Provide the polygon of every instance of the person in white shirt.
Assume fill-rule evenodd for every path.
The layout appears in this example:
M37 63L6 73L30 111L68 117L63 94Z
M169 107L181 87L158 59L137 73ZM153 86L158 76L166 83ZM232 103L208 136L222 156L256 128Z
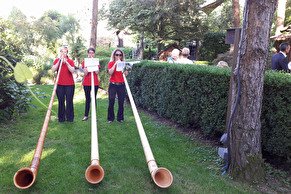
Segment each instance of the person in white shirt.
M177 63L177 61L179 58L180 51L179 50L175 48L176 49L173 49L171 53L172 55L172 56L168 58L167 62L170 63Z
M177 63L186 64L194 64L194 62L187 58L190 56L190 52L189 48L183 48L182 51L182 58L179 58L177 61Z

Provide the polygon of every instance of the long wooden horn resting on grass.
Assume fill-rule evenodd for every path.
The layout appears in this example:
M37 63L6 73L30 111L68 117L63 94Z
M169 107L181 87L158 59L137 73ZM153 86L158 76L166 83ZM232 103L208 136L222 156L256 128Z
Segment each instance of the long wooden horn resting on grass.
M57 84L59 79L61 69L63 60L61 60L60 65L55 82L55 83L50 101L49 105L43 125L41 133L37 144L33 158L31 163L30 168L23 168L17 171L14 176L14 183L17 188L21 189L25 189L30 187L35 181L38 171L39 165L41 158L46 135L49 122L52 108L57 88Z
M102 180L104 176L104 172L103 168L99 165L99 155L98 146L97 127L96 107L95 89L93 71L91 74L91 165L86 169L85 176L88 182L92 184L96 184L102 181Z
M123 77L125 82L126 88L129 98L132 109L134 115L138 130L141 141L145 155L149 170L151 174L152 178L156 185L162 188L166 188L170 186L171 185L173 181L173 177L171 173L168 169L164 168L158 168L156 163L152 152L147 138L142 124L135 104L126 78L124 74L123 73Z

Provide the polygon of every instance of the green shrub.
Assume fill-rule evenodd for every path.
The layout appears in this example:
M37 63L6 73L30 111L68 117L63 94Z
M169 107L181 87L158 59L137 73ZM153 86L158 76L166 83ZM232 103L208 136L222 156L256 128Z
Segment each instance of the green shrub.
M110 59L112 51L116 48L110 47L112 48L97 47L96 46L95 52L95 56L99 58L100 57L109 57Z
M143 59L148 60L150 60L155 57L156 59L157 53L157 49L151 49L149 52L149 49L144 49L144 54ZM149 59L149 55L150 53L150 57Z
M224 89L229 87L229 69L209 68L205 66L197 65L182 65L159 63L150 64L143 61L142 65L136 64L129 78L133 94L137 96L136 100L138 106L141 106L149 110L157 112L161 116L169 118L175 122L188 127L192 127L203 126L205 135L213 136L219 132L223 132L225 123L227 97L228 91ZM218 109L220 114L216 114Z
M129 83L136 105L157 113L159 115L169 119L184 126L193 128L200 127L207 136L214 137L220 135L225 132L228 97L230 74L231 68L219 68L214 66L194 65L184 65L154 62L148 61L143 61L139 64L135 64L127 79ZM288 162L291 164L291 130L290 126L291 98L291 80L289 74L284 74L272 71L267 71L265 78L261 117L262 125L262 144L263 152ZM109 74L104 73L106 80L100 81L104 84L108 84Z
M31 57L26 57L24 62L27 66L31 67L31 68L33 75L33 83L38 84L43 84L43 83L47 84L47 80L49 80L53 81L53 78L54 76L51 70L54 61L55 60L47 57L41 57L29 56ZM44 79L42 78L46 77L46 79Z
M0 59L0 118L0 122L12 119L13 115L16 114L27 111L30 102L30 98L28 98L28 94L27 90L24 85L16 82L13 75L13 69L8 65L6 61ZM9 23L0 18L0 55L6 58L14 67L16 64L16 62L21 61L23 57L24 44L14 34L7 30L5 30L9 28Z
M100 88L104 88L102 89L107 90L109 85L109 77L110 77L108 73L107 74L108 64L110 60L110 57L101 57L100 59L99 57L100 63L100 67L101 65L100 71L98 75L99 80L100 84Z
M47 82L47 79L51 80L53 80L53 76L52 72L45 69L39 69L38 71L37 69L37 73L34 75L33 79L33 83L38 84L42 84ZM44 79L45 77L46 79Z
M132 55L133 57L132 52L132 51L136 49L132 48L124 47L125 48L120 48L124 53L126 59L132 59Z
M207 34L206 32L202 41L202 45L199 57L201 61L202 60L209 61L213 61L217 56L218 54L223 53L224 53L229 50L230 46L231 45L225 44L225 33L223 32L207 32Z
M195 61L195 64L198 65L213 65L212 62L206 61Z
M291 165L291 118L290 114L291 112L291 79L290 74L279 73L274 71L267 71L264 82L263 102L261 118L262 124L262 142L263 150L274 156L278 156L283 157L286 161L287 159Z
M0 122L2 122L6 120L11 120L13 115L18 115L22 112L26 112L28 109L31 99L30 97L29 99L29 92L27 88L22 84L17 83L13 75L10 70L8 73L7 69L11 69L4 63L2 64L1 64L0 73L1 78L0 81ZM0 59L0 64L2 62Z

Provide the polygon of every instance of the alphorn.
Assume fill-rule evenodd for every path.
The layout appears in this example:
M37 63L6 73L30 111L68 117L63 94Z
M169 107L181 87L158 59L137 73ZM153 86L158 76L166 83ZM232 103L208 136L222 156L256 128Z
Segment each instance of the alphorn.
M143 148L146 159L151 176L156 185L162 188L166 188L170 186L171 185L173 181L173 177L171 173L168 169L164 168L158 168L156 163L147 138L142 124L139 115L134 101L125 75L123 73L123 77L125 82L126 88L130 102L135 119L137 126L139 134Z
M86 179L89 183L94 184L101 182L104 176L104 171L99 162L98 140L97 133L97 123L96 110L96 106L95 89L93 72L91 72L91 165L86 169L85 176Z
M49 105L43 125L39 139L36 148L30 167L31 168L23 168L17 171L14 176L14 183L17 188L21 189L25 189L30 187L35 181L38 171L39 165L41 158L46 135L49 122L54 99L56 93L57 85L59 78L62 65L63 59L61 59L60 67L59 68L55 82L55 83Z

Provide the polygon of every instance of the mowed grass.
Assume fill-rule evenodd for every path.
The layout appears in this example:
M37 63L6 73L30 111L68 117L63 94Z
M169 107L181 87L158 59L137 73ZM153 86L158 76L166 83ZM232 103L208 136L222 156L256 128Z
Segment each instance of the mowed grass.
M192 140L176 129L157 122L144 112L138 111L158 167L164 167L171 171L174 179L172 185L166 189L162 189L155 185L149 172L133 114L130 105L125 103L125 123L120 123L115 120L112 124L107 123L107 116L108 100L107 95L98 92L97 109L98 142L100 163L105 172L104 179L97 185L89 184L85 178L85 170L90 165L91 151L91 121L90 117L86 122L81 121L84 115L85 103L84 93L80 88L80 84L76 84L74 103L75 121L71 123L66 122L60 123L56 120L50 120L48 128L39 169L35 182L30 188L23 190L16 188L13 182L13 176L19 169L30 166L47 111L35 101L33 101L37 108L30 107L30 111L16 120L0 125L0 193L86 193L90 192L95 193L221 193L255 193L256 190L236 182L226 175L222 175L222 162L217 153L217 149L205 146ZM53 86L38 86L31 87L35 90L39 88L49 97L41 100L48 105ZM55 96L53 110L57 112L58 102Z

